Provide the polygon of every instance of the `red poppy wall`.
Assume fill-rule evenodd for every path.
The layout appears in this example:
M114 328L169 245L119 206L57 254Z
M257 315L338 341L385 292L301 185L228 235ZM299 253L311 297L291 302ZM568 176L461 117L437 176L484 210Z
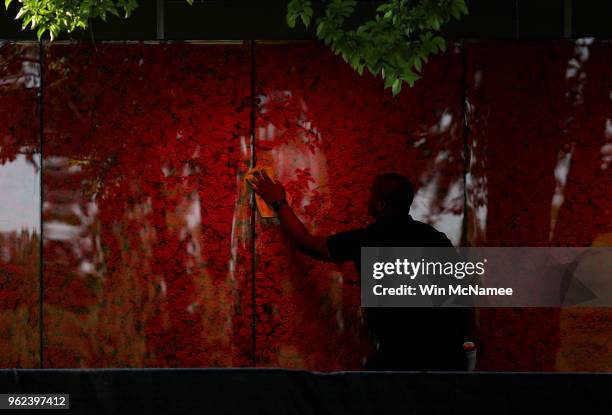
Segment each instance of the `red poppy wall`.
M160 44L109 45L52 45L46 49L45 81L44 280L44 363L50 367L172 367L237 366L251 363L251 327L250 248L248 238L249 203L242 180L250 159L250 49L244 46Z
M612 171L609 167L612 151L612 72L609 61L611 45L586 39L571 43L480 43L466 45L467 78L470 115L470 167L466 182L468 198L468 235L471 244L487 246L610 246L612 227ZM480 353L480 368L484 370L539 371L566 370L612 370L612 349L611 345L612 313L606 308L584 309L489 309L481 309L482 346Z
M53 43L45 46L41 111L38 45L0 44L0 361L0 367L186 367L274 366L327 371L360 369L372 347L362 323L358 279L352 265L323 264L300 255L284 237L275 218L262 218L252 208L252 195L242 179L253 162L270 167L285 184L295 210L313 233L328 234L364 225L369 221L366 205L370 184L379 172L396 171L410 176L419 188L411 214L445 232L454 243L488 246L610 246L612 242L612 90L610 44L583 40L572 42L514 43L477 43L455 46L429 62L416 86L394 97L369 75L361 77L323 46L310 43L275 44L105 43L94 45ZM480 370L612 370L612 315L607 309L482 309ZM40 130L38 120L43 113L43 270L40 274Z
M38 367L40 362L40 194L39 101L38 97L40 80L39 47L35 44L20 44L8 43L0 40L0 367Z

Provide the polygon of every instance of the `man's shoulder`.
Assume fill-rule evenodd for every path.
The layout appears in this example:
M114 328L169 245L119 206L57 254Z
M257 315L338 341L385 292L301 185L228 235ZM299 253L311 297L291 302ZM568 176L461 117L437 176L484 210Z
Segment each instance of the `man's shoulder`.
M355 228L341 231L333 233L327 236L327 244L348 244L361 243L361 241L365 239L368 232L366 227L358 227L360 228Z
M368 225L363 231L363 238L369 243L376 244L372 246L453 246L444 233L439 231L429 224L415 220L410 215L403 217L392 217L384 218Z
M433 225L420 221L412 219L411 223L413 227L414 226L425 231L431 232L442 233L436 229Z
M367 232L368 228L368 226L364 226L366 227L358 227L350 229L339 231L331 234L330 236L339 235L346 236L346 237L363 235L363 234Z
M417 235L425 241L436 246L453 246L449 239L445 233L440 231L430 224L421 221L413 220L412 225L414 228Z

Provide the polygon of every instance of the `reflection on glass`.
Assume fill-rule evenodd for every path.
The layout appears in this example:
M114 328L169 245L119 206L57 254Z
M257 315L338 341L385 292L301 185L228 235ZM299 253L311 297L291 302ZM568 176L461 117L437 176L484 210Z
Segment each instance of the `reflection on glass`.
M243 241L249 213L242 177L248 166L249 90L248 48L241 46L200 45L104 44L93 47L86 45L51 45L47 50L45 81L45 190L44 221L46 357L50 367L192 367L245 365L252 361L248 271L247 241Z
M45 260L45 364L49 366L237 366L255 364L322 370L360 369L370 344L362 326L356 276L350 266L340 268L306 259L290 248L273 220L258 220L256 227L256 287L252 287L249 192L242 179L251 159L250 114L250 56L243 46L181 45L53 45L48 46L45 70L44 246ZM271 166L291 194L297 212L314 232L326 234L360 226L368 222L365 200L374 175L391 169L410 175L418 185L412 215L441 229L457 244L462 241L464 183L461 63L456 49L428 64L425 78L394 99L374 79L360 77L322 47L303 45L258 45L257 72L256 160ZM538 245L603 246L611 244L612 224L609 184L612 179L612 96L609 66L610 45L581 38L574 43L470 44L466 46L468 92L465 102L470 129L467 145L469 165L465 173L467 242L476 245ZM39 338L40 141L38 91L40 86L38 45L1 42L0 50L0 366L36 367L40 363ZM480 356L480 370L609 370L610 313L599 310L492 310L482 316L489 350Z
M494 246L578 246L603 245L612 227L609 190L612 177L601 165L605 163L601 148L611 140L605 137L605 126L612 113L609 62L610 46L590 39L580 39L575 42L539 42L499 45L484 43L466 45L470 135L468 145L471 154L467 177L468 223L470 244ZM557 309L486 309L481 314L481 328L487 348L479 357L479 368L486 370L610 370L610 350L601 347L610 340L610 313L602 309L585 310ZM603 356L596 362L588 356Z
M40 363L39 322L40 212L40 158L38 141L40 134L38 126L39 117L37 95L40 81L37 44L18 44L1 41L0 46L0 367L38 367Z

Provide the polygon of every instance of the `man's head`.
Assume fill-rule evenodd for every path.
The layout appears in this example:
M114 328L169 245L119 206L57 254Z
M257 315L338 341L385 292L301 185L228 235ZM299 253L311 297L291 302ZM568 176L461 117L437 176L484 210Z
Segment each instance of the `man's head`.
M404 214L408 214L414 197L414 189L412 184L405 176L394 173L385 173L377 176L372 186L368 203L368 210L370 215L377 219L389 215Z

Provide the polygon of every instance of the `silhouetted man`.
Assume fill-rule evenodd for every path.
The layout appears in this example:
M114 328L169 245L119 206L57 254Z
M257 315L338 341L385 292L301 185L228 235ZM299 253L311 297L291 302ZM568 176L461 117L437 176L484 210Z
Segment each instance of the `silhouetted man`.
M277 212L283 231L301 253L320 260L336 262L352 261L360 272L360 248L364 246L433 247L453 247L445 234L424 223L414 220L409 214L414 195L413 186L406 177L393 173L380 174L375 180L372 187L368 204L369 213L376 221L366 227L326 236L312 235L306 228L287 203L285 190L282 184L269 178L265 173L256 172L251 183L255 191ZM466 370L466 362L463 344L468 338L472 310L461 308L379 308L364 308L365 321L377 344L377 351L367 359L366 369L373 370Z

